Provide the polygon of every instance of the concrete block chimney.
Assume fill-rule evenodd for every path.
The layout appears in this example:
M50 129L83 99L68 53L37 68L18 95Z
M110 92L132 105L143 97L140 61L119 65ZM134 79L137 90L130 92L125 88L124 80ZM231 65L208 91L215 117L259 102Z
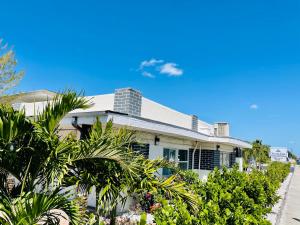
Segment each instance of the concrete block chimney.
M198 117L195 115L191 115L191 129L194 131L198 131Z
M218 122L214 124L214 132L215 136L225 137L229 137L230 136L229 129L229 123L225 122Z
M114 111L136 116L141 116L142 97L141 92L138 91L131 88L124 88L120 89L116 89L114 95Z

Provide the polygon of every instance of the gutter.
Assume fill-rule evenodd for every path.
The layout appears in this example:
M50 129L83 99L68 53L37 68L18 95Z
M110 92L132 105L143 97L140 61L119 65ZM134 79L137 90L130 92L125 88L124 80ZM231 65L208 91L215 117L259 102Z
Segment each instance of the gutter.
M154 120L140 117L127 114L128 113L122 113L109 110L104 111L78 112L73 112L69 113L66 117L68 118L73 117L80 117L84 116L88 117L97 116L101 117L102 116L107 116L107 120L111 119L114 120L119 120L120 123L116 123L117 125L126 126L136 129L144 131L156 132L160 132L162 134L175 136L189 138L187 139L201 141L222 143L240 147L245 148L251 146L251 143L243 140L231 137L221 137L209 135L186 128ZM153 126L144 127L140 126L137 126L139 121L149 122L147 123L153 124ZM166 128L174 129L172 133L168 130ZM179 131L186 132L186 134L180 134ZM162 126L160 130L156 129L160 126ZM165 131L163 130L164 128L165 125ZM237 142L241 142L240 144Z

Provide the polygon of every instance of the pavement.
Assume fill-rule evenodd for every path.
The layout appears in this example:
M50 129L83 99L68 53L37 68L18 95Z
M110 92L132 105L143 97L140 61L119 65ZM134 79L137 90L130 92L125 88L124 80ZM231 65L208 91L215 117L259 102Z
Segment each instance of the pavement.
M280 197L279 201L273 206L271 213L270 212L267 216L267 218L271 223L273 225L278 225L278 222L281 215L282 209L284 206L284 204L287 192L289 188L290 182L291 184L291 179L293 175L293 173L290 173L281 185L279 189L278 188L277 193Z
M296 165L295 169L294 174L292 177L290 185L289 185L287 193L285 199L283 199L283 207L280 213L280 215L276 225L300 225L300 167Z

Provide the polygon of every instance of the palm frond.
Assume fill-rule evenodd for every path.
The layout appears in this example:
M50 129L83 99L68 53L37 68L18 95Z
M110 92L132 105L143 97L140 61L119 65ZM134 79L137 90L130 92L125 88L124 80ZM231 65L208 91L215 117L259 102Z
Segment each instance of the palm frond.
M74 153L73 157L73 161L91 160L95 160L96 164L100 160L108 160L113 161L120 165L123 169L132 173L139 169L137 164L134 163L133 159L139 156L132 152L130 148L131 145L134 141L134 133L128 130L124 129L114 130L112 127L112 121L109 121L104 128L102 124L98 118L93 126L90 133L90 138L86 140L80 140L80 146L77 152Z
M11 106L7 105L0 105L0 141L4 144L8 144L12 142L16 137L21 136L31 131L33 127L30 122L25 116L25 110L15 111Z
M24 194L24 193L19 197L15 199L11 199L6 196L1 195L0 208L0 220L1 224L8 225L29 225L44 224L42 225L51 224L60 224L58 223L62 218L70 220L70 224L76 225L80 224L80 220L79 216L78 207L66 198L69 196L60 195L58 190L53 191L55 192L49 193L35 193L31 192ZM64 218L64 217L60 212L60 211L64 212L68 218Z
M90 100L83 97L76 93L71 91L67 91L67 92L60 94L56 95L52 101L47 103L47 104L42 113L38 115L37 119L37 123L41 129L50 134L51 134L57 130L59 123L62 119L64 117L70 112L77 109L86 109L90 107L91 106L90 101Z
M196 211L198 210L199 200L194 194L189 192L186 187L186 183L182 181L178 181L176 175L171 176L166 179L158 176L157 172L160 168L167 167L174 167L174 165L168 162L163 159L159 159L155 160L144 160L141 162L140 179L130 186L133 188L132 193L137 193L141 191L145 191L145 190L156 193L163 193L170 198L181 199L188 204L190 208Z

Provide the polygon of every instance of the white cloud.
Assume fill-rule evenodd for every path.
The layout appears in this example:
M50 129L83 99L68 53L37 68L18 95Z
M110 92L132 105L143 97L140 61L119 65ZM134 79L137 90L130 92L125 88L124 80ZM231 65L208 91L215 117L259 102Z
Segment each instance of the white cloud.
M250 104L250 109L255 110L257 110L259 108L257 104L252 104L251 106Z
M167 74L169 76L181 76L183 74L183 70L177 67L179 66L175 63L167 63L163 64L159 69L159 72L162 74Z
M144 71L142 73L143 76L151 78L155 78L155 76L151 73Z
M140 63L140 70L144 69L143 68L147 67L156 66L154 65L160 64L164 62L163 60L159 59L157 59L153 58L149 60L145 60Z
M180 76L183 74L183 70L179 68L177 64L172 62L168 62L164 63L165 61L166 60L152 58L151 59L142 61L139 66L139 70L138 68L137 71L140 71L143 76L151 78L155 78L155 73L157 73L157 71L161 74L165 74L171 77L174 76Z

